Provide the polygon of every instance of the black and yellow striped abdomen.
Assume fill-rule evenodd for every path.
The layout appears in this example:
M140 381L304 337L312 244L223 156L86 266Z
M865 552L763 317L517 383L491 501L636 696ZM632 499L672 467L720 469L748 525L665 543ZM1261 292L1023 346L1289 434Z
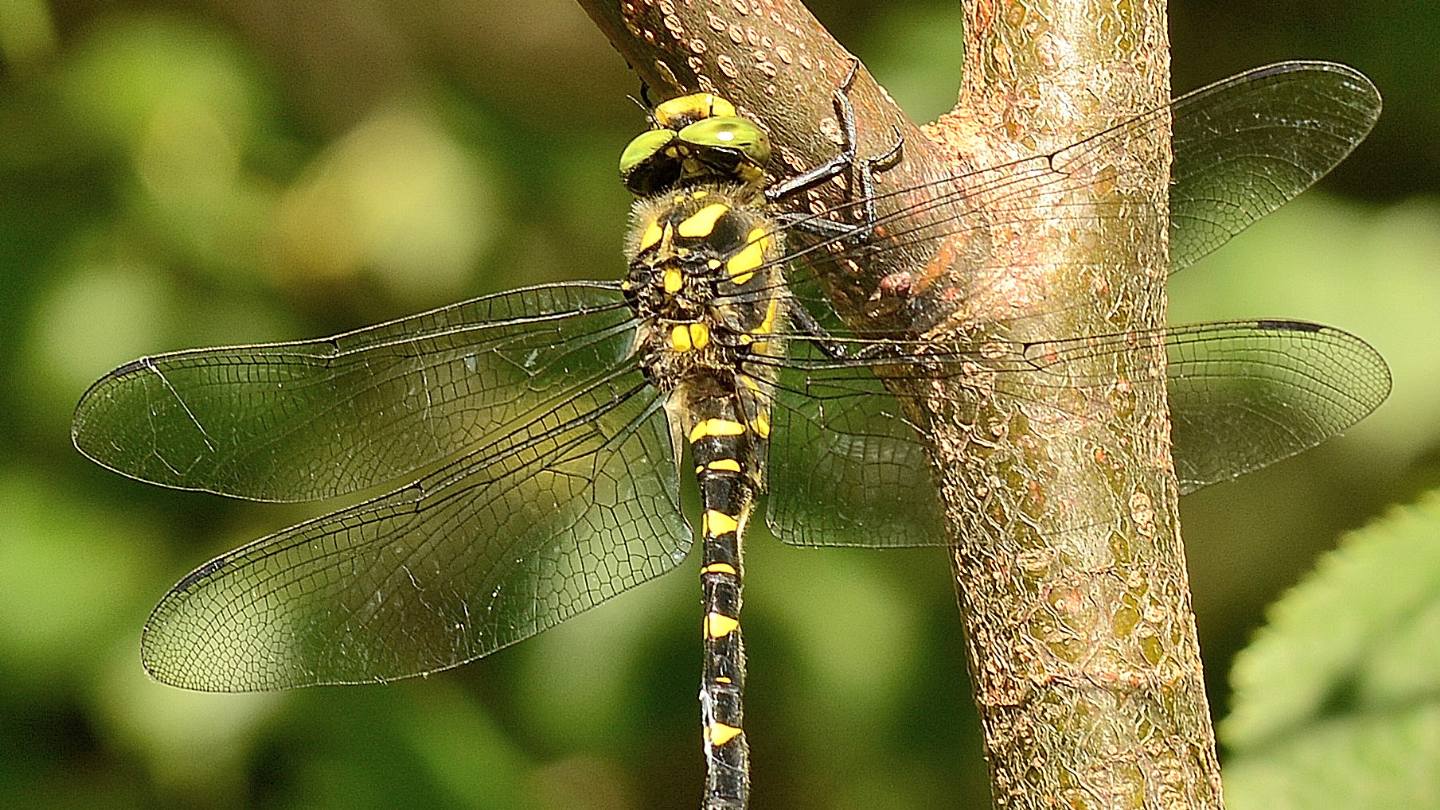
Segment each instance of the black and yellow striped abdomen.
M740 807L748 790L748 743L744 734L743 696L745 677L744 643L740 625L743 578L743 533L758 491L764 439L756 432L753 419L747 419L737 397L721 395L694 402L687 421L693 423L687 433L701 491L703 658L701 693L704 746L707 763L707 796L712 806L729 801Z

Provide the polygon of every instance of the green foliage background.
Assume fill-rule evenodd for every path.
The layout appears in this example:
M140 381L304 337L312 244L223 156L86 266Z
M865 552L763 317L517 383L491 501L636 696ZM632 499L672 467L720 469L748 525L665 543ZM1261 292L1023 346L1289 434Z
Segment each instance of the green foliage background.
M143 486L87 464L68 445L69 413L86 384L135 356L183 347L316 336L523 283L618 275L627 197L614 178L618 150L640 125L633 77L572 0L317 4L248 0L0 0L0 645L0 806L432 806L606 808L694 806L701 781L698 730L698 592L693 575L670 575L491 659L428 679L377 687L234 696L194 695L148 682L137 661L144 616L170 584L208 557L315 512L304 507L251 505ZM1277 58L1306 57L1342 60L1369 72L1388 99L1379 129L1334 177L1173 283L1173 320L1286 315L1333 323L1370 339L1393 365L1396 391L1382 410L1344 439L1299 459L1186 500L1184 514L1198 617L1216 716L1227 713L1229 662L1263 620L1263 607L1300 578L1339 535L1440 482L1440 357L1434 332L1440 307L1440 107L1433 102L1433 42L1440 38L1440 11L1416 6L1384 16L1352 0L1274 3L1179 0L1173 3L1175 86L1183 90ZM757 808L986 806L987 789L946 563L937 551L794 551L757 532L751 544L746 625L752 663L749 709ZM812 0L811 7L919 120L949 107L959 76L959 13L953 1ZM1430 656L1399 657L1423 681ZM1429 540L1436 522L1420 516L1410 534ZM1351 587L1385 588L1383 574Z

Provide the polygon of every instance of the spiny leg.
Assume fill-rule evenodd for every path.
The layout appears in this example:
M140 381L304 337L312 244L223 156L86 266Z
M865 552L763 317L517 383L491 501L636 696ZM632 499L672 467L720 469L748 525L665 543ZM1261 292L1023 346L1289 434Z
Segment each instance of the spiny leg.
M790 299L788 309L788 321L793 330L802 335L823 354L833 360L844 360L851 358L851 352L843 345L836 341L830 333L798 300Z
M864 243L871 235L878 221L874 174L895 167L903 155L904 136L895 128L895 142L886 152L860 160L857 155L858 127L854 110L848 94L858 73L860 61L852 58L850 70L833 95L836 114L842 130L842 148L839 154L826 163L769 188L764 192L768 203L773 203L812 188L848 170L853 170L852 193L858 188L858 198L844 208L860 207L862 222L857 225L832 220L813 214L780 214L775 217L783 226L803 230L831 242ZM852 354L838 343L802 304L793 300L789 306L791 325L808 337L821 352L832 359L847 359Z
M860 361L881 359L890 348L888 344L881 342L876 342L854 350L837 340L801 303L791 299L787 316L789 323L798 337L808 341L827 357L833 360L849 360Z
M860 61L852 57L850 69L832 96L835 110L842 132L841 152L827 162L772 186L765 191L767 203L773 204L793 195L811 189L844 172L856 162L858 134L853 108L847 95L858 73Z
M848 96L860 66L859 60L852 58L849 72L833 94L833 103L842 134L841 152L827 162L772 186L764 191L767 203L774 204L794 195L811 189L847 171L854 171L852 190L859 188L859 198L848 207L859 205L862 211L861 224L855 225L827 219L814 215L786 215L786 224L806 230L826 238L842 238L863 241L869 237L878 219L875 205L874 174L894 167L902 159L904 139L898 127L894 128L895 142L885 153L863 159L858 158L858 128L853 105Z

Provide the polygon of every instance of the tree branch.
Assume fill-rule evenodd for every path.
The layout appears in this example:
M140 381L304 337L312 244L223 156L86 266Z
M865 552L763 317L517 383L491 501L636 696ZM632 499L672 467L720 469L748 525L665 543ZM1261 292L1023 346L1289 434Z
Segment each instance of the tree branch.
M1219 807L1220 785L1180 539L1164 385L1164 347L1153 341L1136 344L1143 361L1088 369L1111 383L1079 386L1032 373L1028 382L962 379L927 387L919 414L938 440L932 454L950 527L953 566L996 801L1001 807ZM1139 137L1117 165L1089 169L1105 173L1082 194L1052 195L989 216L991 227L921 241L902 250L884 250L830 283L831 300L849 323L903 334L914 326L914 312L936 313L935 339L1024 340L1156 328L1164 325L1165 221L1168 139ZM852 91L864 155L885 152L897 126L906 138L905 161L879 177L881 218L922 202L925 189L882 196L939 177L1060 147L1167 100L1168 57L1163 0L1012 2L967 0L964 76L960 105L921 134L863 70ZM580 0L587 11L657 95L715 89L766 124L783 165L793 173L833 156L840 140L830 95L849 67L849 56L796 0L710 3ZM1097 200L1116 205L1122 216L1080 222L1064 213ZM844 202L841 189L824 189L811 197L811 209ZM876 238L906 230L902 219Z
M1112 381L1106 386L1045 384L984 387L957 385L931 400L934 452L954 541L953 563L997 805L1005 807L1220 807L1221 789L1180 536L1165 394L1163 349L1143 342L1136 347L1146 362L1124 370L1102 362L1090 371ZM967 2L964 77L959 108L927 132L982 165L1061 147L1165 102L1168 95L1168 55L1163 0L998 4ZM1165 218L1169 140L1138 138L1089 192L1040 202L1042 215L1001 236L992 232L982 267L951 265L940 288L966 291L965 305L946 327L973 340L1021 340L1160 328L1165 322ZM1116 206L1123 214L1076 228L1064 212L1095 203ZM1017 310L1050 313L1042 318L1006 319Z

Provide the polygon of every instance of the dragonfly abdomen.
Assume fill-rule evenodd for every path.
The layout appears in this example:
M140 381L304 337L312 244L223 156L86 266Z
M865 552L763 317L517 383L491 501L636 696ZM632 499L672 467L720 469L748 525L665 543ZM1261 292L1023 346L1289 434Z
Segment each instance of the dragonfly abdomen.
M701 695L705 755L707 759L706 806L742 806L748 791L748 743L744 736L743 698L745 675L745 654L740 622L743 581L743 533L761 484L761 461L768 431L768 413L754 411L739 393L718 392L689 399L683 423L692 451L701 497L703 640L703 669Z

